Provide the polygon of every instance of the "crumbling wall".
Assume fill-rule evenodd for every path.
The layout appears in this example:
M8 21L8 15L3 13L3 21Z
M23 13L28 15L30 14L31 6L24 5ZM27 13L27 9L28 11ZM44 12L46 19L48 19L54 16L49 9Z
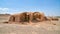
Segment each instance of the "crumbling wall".
M34 17L33 19L39 21L43 21L45 16L44 13L34 12L33 18Z
M23 12L23 13L11 15L10 20L9 18L9 22L26 22L30 23L35 20L36 21L40 21L40 22L48 20L52 21L50 20L57 20L59 19L48 18L43 14L45 13L37 12Z

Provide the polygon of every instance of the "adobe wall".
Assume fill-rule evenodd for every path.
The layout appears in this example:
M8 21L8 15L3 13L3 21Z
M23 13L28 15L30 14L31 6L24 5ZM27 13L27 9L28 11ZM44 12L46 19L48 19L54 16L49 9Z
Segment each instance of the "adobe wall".
M10 20L9 18L9 22L29 22L30 23L34 20L42 22L43 21L50 20L54 20L53 18L48 18L43 14L45 13L35 12L25 12L23 13L11 15ZM58 19L55 19L55 21L56 20Z

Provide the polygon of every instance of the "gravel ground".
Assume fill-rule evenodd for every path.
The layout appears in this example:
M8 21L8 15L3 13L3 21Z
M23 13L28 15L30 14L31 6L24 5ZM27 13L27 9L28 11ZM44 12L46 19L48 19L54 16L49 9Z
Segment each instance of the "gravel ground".
M43 27L41 23L41 25L25 25L13 24L0 24L0 34L60 34L60 28L56 26L52 27L54 26L50 26L48 25L49 26L45 25L47 26L43 25Z

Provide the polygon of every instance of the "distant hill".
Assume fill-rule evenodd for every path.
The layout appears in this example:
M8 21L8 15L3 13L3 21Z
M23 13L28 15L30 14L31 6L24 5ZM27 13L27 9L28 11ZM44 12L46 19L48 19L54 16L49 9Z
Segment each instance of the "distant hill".
M60 16L55 16L58 18L60 18Z
M10 14L0 14L0 16L10 16Z

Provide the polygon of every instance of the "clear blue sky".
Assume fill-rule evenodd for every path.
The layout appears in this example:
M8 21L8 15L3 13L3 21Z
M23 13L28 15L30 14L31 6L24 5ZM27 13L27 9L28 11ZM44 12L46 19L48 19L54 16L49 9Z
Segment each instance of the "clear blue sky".
M0 0L0 13L8 13L12 14L13 13L17 13L27 11L35 12L34 11L44 12L46 14L44 15L53 16L60 16L60 0Z

